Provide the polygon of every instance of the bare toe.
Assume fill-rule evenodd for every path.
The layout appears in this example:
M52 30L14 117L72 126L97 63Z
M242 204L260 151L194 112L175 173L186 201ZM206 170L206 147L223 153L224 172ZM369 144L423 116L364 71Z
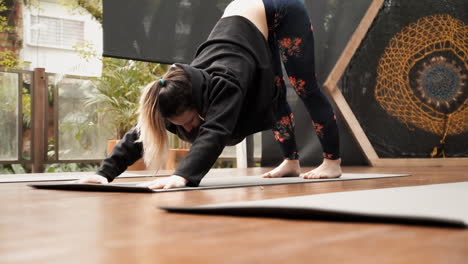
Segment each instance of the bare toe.
M311 171L306 173L305 173L303 177L305 179L314 179L315 177L315 173L314 175L313 171Z
M300 172L300 168L299 161L297 160L284 160L279 166L272 170L262 175L263 178L268 178L287 177L295 177L299 176Z

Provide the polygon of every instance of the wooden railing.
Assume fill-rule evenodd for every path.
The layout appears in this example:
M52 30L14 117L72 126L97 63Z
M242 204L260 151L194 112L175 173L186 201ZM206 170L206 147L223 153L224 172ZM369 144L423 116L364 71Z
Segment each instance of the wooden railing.
M15 164L30 165L33 173L37 173L44 172L44 165L56 163L97 163L103 159L60 159L58 153L59 153L58 114L58 91L57 87L53 87L52 92L52 106L49 102L49 98L48 77L55 74L45 72L45 68L37 68L32 71L7 69L0 69L0 72L18 74L18 88L17 119L18 126L17 131L18 150L16 157L4 160L0 160L0 164ZM25 95L23 91L25 86L29 86L28 92L30 93L30 109L23 109L23 102ZM24 128L23 121L26 112L30 112L30 128ZM48 155L49 141L49 137L53 137L53 155ZM88 79L87 77L66 75L65 78ZM49 131L52 131L52 135L49 135ZM29 144L29 148L24 147Z

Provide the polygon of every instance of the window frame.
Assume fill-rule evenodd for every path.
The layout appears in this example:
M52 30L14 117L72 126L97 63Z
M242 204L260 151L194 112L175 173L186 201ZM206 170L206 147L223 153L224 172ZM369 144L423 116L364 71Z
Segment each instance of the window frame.
M74 50L73 46L85 41L86 25L85 27L86 21L78 19L73 19L61 17L48 16L40 15L36 15L31 13L28 17L28 21L27 34L28 41L27 42L29 46L35 47L54 48L54 49L69 50L73 51ZM39 43L39 41L34 41L32 34L33 34L33 30L39 31L39 29L33 29L32 27L37 24L33 24L33 17L52 19L54 19L60 22L60 31L59 33L60 41L59 45L51 45L47 44ZM81 24L82 32L82 39L78 41L74 44L70 46L63 45L63 31L64 33L63 22L65 21L77 22Z

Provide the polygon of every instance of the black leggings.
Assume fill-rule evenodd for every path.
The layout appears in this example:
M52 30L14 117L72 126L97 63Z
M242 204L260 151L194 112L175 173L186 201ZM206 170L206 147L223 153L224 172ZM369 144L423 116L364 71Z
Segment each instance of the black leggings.
M313 28L304 5L298 0L263 0L266 12L269 34L268 41L272 52L275 75L275 85L280 89L279 106L276 115L277 121L273 128L275 138L279 143L284 158L293 160L299 158L294 131L294 118L286 98L286 89L285 82L282 72L282 62L286 70L290 84L305 105L308 112L312 119L312 124L321 143L324 158L335 160L340 158L338 129L335 116L332 107L327 98L322 92L317 82L315 70Z

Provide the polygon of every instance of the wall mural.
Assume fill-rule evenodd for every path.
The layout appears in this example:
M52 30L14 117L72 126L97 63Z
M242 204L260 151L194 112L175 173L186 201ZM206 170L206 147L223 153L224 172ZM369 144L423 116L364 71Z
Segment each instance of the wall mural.
M468 155L468 102L467 98L468 80L468 26L467 21L468 3L462 0L446 1L436 1L430 0L418 1L386 0L372 26L352 60L341 82L342 91L369 139L380 157L462 157Z

